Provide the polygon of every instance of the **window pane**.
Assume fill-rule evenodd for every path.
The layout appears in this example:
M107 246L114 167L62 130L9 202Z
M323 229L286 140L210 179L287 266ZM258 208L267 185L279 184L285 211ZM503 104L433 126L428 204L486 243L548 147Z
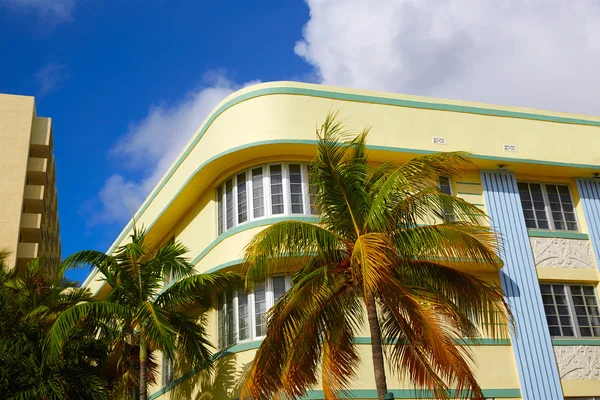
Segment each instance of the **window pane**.
M309 186L309 194L310 210L311 214L316 215L317 213L316 206L315 208L316 202L316 187L310 184L311 181L312 167L310 164L308 167L308 175L307 179Z
M450 180L448 177L440 177L439 180L439 184L440 190L444 193L448 195L452 195Z
M247 221L247 202L246 179L246 172L237 175L237 200L238 210L237 208L238 216L238 223L242 223Z
M227 314L226 315L226 334L227 332L226 345L229 346L235 343L235 331L234 326L235 322L234 319L233 296L232 292L227 294L226 310Z
M218 233L219 235L223 233L223 200L222 196L223 194L223 190L221 186L217 190L217 203L218 225Z
M253 203L253 212L254 218L264 217L264 199L263 176L263 171L262 167L252 169L252 181Z
M233 180L231 179L226 182L225 186L226 208L226 228L228 229L232 228L234 223L233 210Z
M573 207L573 203L568 186L566 185L546 185L549 196L552 213L555 229L560 230L565 230L576 231L578 230ZM550 197L550 193L552 193L552 197Z
M274 303L275 303L282 297L286 290L286 283L285 285L286 280L285 276L277 276L272 278L273 288Z
M303 206L302 185L302 181L301 166L297 164L290 164L289 167L290 192L291 202L291 212L294 214L303 214L304 212Z
M248 295L242 290L238 290L238 337L240 341L246 340L250 338L250 317L248 303Z
M540 184L522 182L518 182L519 194L520 198L526 225L527 228L532 229L548 229L549 225L548 223L542 190Z
M282 173L281 165L270 165L271 192L272 214L284 214L283 190L283 186Z
M226 345L226 326L225 322L226 310L225 294L223 291L218 297L218 302L217 306L218 314L218 347L223 349Z
M255 334L257 337L264 336L266 331L265 321L266 305L266 292L264 283L256 284L254 292L255 302L255 321L256 329Z
M542 299L551 337L552 336L572 336L572 328L573 328L566 297L564 287L563 285L553 284L541 284L540 289L542 293Z

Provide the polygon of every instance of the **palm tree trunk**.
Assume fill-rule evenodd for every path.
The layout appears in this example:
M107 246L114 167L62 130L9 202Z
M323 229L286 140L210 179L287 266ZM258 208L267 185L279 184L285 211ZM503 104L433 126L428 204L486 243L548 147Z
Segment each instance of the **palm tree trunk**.
M374 371L376 386L379 400L384 400L387 392L387 386L382 345L381 338L381 332L377 312L375 300L372 293L368 293L365 300L371 337L372 356Z
M139 354L140 362L140 369L139 392L139 400L147 400L147 350L145 341L142 339L140 339L140 350Z

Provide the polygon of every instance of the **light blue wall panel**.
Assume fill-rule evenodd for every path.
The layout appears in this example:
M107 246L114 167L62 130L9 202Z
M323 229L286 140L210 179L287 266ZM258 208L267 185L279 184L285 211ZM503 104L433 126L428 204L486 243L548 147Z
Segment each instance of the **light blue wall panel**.
M502 236L503 244L502 258L505 264L500 274L502 287L506 294L516 321L516 333L512 333L512 342L520 380L523 400L562 400L563 396L557 368L544 311L532 252L520 202L516 180L511 172L482 171L481 176L486 206L495 228Z
M583 205L586 222L589 231L589 235L596 260L596 264L600 267L600 181L596 179L576 179L580 199Z

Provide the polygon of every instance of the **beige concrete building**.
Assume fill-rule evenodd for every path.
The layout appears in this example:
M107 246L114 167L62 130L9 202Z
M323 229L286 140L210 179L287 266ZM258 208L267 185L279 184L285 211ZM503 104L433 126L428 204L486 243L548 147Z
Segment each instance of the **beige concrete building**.
M59 236L59 225L51 119L36 115L35 101L33 97L0 94L0 181L2 185L0 191L0 248L6 248L11 252L8 262L8 266L23 265L37 257L43 257L43 262L50 266L58 264L61 259L61 246Z

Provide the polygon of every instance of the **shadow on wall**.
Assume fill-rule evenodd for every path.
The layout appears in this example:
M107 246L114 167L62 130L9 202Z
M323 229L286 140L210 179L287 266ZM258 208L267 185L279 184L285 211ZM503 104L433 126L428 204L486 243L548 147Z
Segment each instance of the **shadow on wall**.
M213 371L203 370L191 376L183 381L172 389L170 398L177 399L212 400L217 400L238 398L247 373L250 367L251 362L238 367L236 354L232 354L218 359L215 363ZM186 367L176 365L175 369L180 371Z

